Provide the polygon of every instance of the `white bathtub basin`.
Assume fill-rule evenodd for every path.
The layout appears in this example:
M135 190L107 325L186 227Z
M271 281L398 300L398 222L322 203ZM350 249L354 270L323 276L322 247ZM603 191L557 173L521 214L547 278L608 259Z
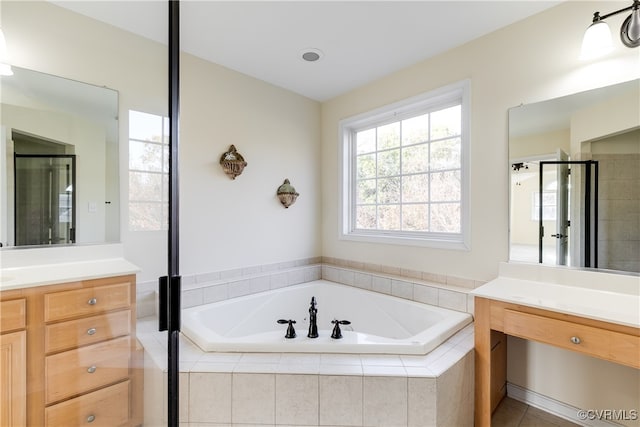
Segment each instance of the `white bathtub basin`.
M321 280L246 296L183 310L181 331L204 351L247 352L277 352L426 354L472 321L472 315ZM307 338L310 300L314 295L317 302L317 322L320 337L313 339ZM277 324L278 319L296 319L297 338L285 339L286 325ZM342 326L343 339L331 339L333 319L352 321L350 325Z

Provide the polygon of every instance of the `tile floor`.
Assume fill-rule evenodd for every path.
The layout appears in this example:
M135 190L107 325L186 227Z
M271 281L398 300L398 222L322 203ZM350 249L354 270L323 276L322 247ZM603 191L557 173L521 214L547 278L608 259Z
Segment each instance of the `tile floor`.
M511 398L506 397L499 405L492 417L492 427L570 427L579 425L566 420Z

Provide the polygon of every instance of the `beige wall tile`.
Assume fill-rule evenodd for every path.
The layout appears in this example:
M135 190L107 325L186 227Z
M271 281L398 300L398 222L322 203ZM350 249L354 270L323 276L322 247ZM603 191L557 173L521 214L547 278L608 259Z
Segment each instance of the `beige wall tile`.
M363 421L365 426L381 426L390 427L407 425L407 378L397 377L364 377Z
M189 422L231 423L231 391L232 375L229 373L190 373L189 401Z
M288 424L301 426L312 425L318 425L319 419L318 405L319 403L319 377L316 375L276 375L276 408L275 410L276 424Z
M436 378L408 378L408 426L413 427L426 427L435 426L436 422Z
M232 423L240 423L275 424L275 375L271 374L254 374L234 373L232 377Z
M319 413L320 425L341 426L362 426L363 389L363 378L354 376L320 376L319 398L320 396Z

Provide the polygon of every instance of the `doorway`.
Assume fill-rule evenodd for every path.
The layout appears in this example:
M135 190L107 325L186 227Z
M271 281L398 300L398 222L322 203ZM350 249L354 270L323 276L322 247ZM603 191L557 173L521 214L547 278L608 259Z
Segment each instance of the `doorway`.
M539 237L538 262L543 263L546 257L545 250L552 247L557 265L563 265L598 268L598 161L580 161L558 160L556 161L540 161L539 166L539 179L537 209ZM545 179L551 172L555 182L551 186ZM553 208L548 210L548 195L555 201ZM554 222L550 231L545 225L545 220ZM550 239L551 245L544 243Z
M76 228L76 204L75 200L76 176L76 155L63 154L59 155L33 154L14 154L15 239L16 245L38 245L67 244L75 242Z

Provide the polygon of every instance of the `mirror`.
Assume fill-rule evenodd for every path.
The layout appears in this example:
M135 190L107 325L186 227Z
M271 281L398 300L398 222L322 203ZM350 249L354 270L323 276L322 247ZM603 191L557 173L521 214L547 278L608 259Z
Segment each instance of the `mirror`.
M640 79L536 103L515 107L509 110L510 223L510 260L640 273L640 135Z
M0 156L0 242L4 247L23 246L119 242L120 220L118 126L118 93L113 90L13 66L14 75L1 77Z

